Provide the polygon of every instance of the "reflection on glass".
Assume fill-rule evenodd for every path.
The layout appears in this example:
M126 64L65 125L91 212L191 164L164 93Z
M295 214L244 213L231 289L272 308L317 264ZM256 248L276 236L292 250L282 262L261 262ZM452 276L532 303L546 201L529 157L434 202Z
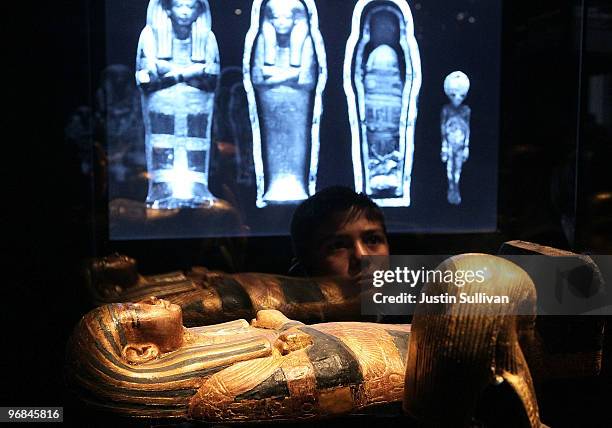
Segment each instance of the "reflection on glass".
M315 191L319 149L319 122L322 109L321 96L327 77L325 53L322 37L318 29L317 11L313 0L256 0L252 6L251 26L246 36L243 68L245 89L248 97L250 117L253 131L253 154L257 185L257 207L263 207L269 204L291 203L305 199Z
M352 137L352 156L356 191L364 191L382 206L409 206L411 177L414 146L414 129L417 116L417 102L421 84L420 56L414 32L414 26L411 12L406 2L399 0L358 0L353 13L352 30L346 46L344 69L344 87L347 97Z
M444 90L449 99L450 103L443 106L441 117L441 129L442 141L441 156L442 162L446 163L448 184L447 199L450 204L459 205L462 201L459 189L459 184L463 163L468 159L469 155L470 121L471 111L469 106L462 104L466 97L470 86L469 77L460 71L455 71L448 75L444 82Z
M133 78L133 70L122 64L110 64L102 71L100 85L95 93L94 116L96 129L103 130L107 151L106 159L109 184L109 197L113 198L117 188L130 189L141 188L141 179L145 166L144 143L144 127L141 108L140 95Z
M207 0L150 0L147 12L147 24L141 33L138 47L136 80L142 92L143 111L146 133L146 153L149 182L146 205L155 209L170 209L211 205L215 199L208 188L212 117L214 106L214 90L219 72L219 55L216 39L211 30L210 8Z
M249 105L243 82L233 84L230 93L229 107L231 126L237 150L237 183L251 187L255 182L255 175L253 153L253 142L252 131L249 113Z

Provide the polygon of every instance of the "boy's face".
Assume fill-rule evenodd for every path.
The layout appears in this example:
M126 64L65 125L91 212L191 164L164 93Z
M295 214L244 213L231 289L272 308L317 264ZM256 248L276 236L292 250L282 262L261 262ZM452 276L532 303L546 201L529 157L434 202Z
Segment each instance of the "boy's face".
M382 225L378 222L368 220L363 214L347 223L346 219L348 212L341 212L334 215L315 232L314 241L314 247L311 262L311 274L315 276L339 276L345 278L354 278L362 272L362 258L368 256L389 256L389 248L386 236Z

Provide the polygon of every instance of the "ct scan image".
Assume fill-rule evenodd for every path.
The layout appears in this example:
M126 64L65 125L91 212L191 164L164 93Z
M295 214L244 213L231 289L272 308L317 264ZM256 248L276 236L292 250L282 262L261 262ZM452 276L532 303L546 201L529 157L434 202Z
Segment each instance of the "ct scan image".
M91 75L97 88L93 102L76 110L66 131L84 139L93 138L78 131L93 122L108 167L103 179L108 190L109 238L115 240L287 235L292 214L298 204L321 189L340 184L366 194L383 208L389 232L465 233L495 231L497 215L501 25L501 0L426 1L407 0L238 0L231 3L221 0L106 0L104 16L92 16L104 22L106 63ZM81 168L90 171L93 166L84 161Z

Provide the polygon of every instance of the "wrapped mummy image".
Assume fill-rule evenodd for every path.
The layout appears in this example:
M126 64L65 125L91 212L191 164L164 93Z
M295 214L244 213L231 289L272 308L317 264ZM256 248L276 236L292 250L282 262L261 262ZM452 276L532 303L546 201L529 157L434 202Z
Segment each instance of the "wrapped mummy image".
M358 0L353 13L351 34L347 42L344 66L344 88L347 98L352 139L352 156L354 173L355 189L367 193L379 206L409 206L411 178L414 147L414 131L417 115L417 104L421 83L421 70L419 49L414 33L413 18L407 2L398 0Z
M323 40L318 28L317 10L313 0L256 0L252 5L251 26L246 36L243 63L244 86L247 93L253 136L253 156L255 168L257 192L256 206L263 207L269 204L296 203L315 193L319 151L319 125L322 108L321 96L327 79L326 60Z
M447 177L448 181L447 199L450 204L459 205L462 201L459 188L459 183L463 165L469 157L470 123L471 111L470 107L462 104L466 97L470 87L470 82L468 76L459 70L449 74L444 81L444 90L449 99L450 103L443 106L441 114L441 133L442 137L441 158L442 162L446 164Z
M147 170L149 181L146 203L149 208L160 209L193 208L212 205L215 199L208 189L208 180L211 144L211 128L214 105L214 92L219 72L219 53L215 36L211 30L210 8L207 0L150 0L147 11L147 23L140 35L136 63L136 81L142 93L143 116L145 125L145 139Z

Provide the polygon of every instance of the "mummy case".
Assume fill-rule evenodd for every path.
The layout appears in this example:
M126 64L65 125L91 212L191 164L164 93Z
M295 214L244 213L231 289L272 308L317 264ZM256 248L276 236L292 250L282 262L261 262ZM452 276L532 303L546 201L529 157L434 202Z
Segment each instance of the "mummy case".
M381 206L410 206L410 191L414 146L414 131L417 114L417 104L421 83L420 55L414 32L413 18L408 4L402 0L359 0L354 8L351 33L346 48L344 67L344 88L347 98L352 138L352 156L356 191L363 191Z
M212 204L215 199L208 188L212 116L214 108L214 90L219 69L219 54L216 39L211 30L211 18L208 0L197 0L197 15L187 24L179 22L187 31L186 37L178 37L177 18L164 8L162 0L150 0L147 12L147 24L141 34L138 47L136 80L141 90L146 137L145 142L149 182L146 202L148 207L155 209L193 208Z
M257 195L256 206L261 207L271 204L282 204L293 203L305 199L315 191L319 151L319 126L322 109L322 94L327 78L326 60L323 40L318 28L318 16L314 0L255 0L252 7L251 26L246 36L243 63L244 86L247 94L251 124L253 132L253 156L255 168Z
M441 158L446 165L448 184L447 199L450 204L459 205L462 201L459 188L459 184L463 163L467 161L469 154L470 124L471 110L469 106L462 104L466 97L469 90L470 84L468 76L459 70L449 74L444 81L444 90L449 99L450 103L443 106L441 114L441 133L442 137Z

